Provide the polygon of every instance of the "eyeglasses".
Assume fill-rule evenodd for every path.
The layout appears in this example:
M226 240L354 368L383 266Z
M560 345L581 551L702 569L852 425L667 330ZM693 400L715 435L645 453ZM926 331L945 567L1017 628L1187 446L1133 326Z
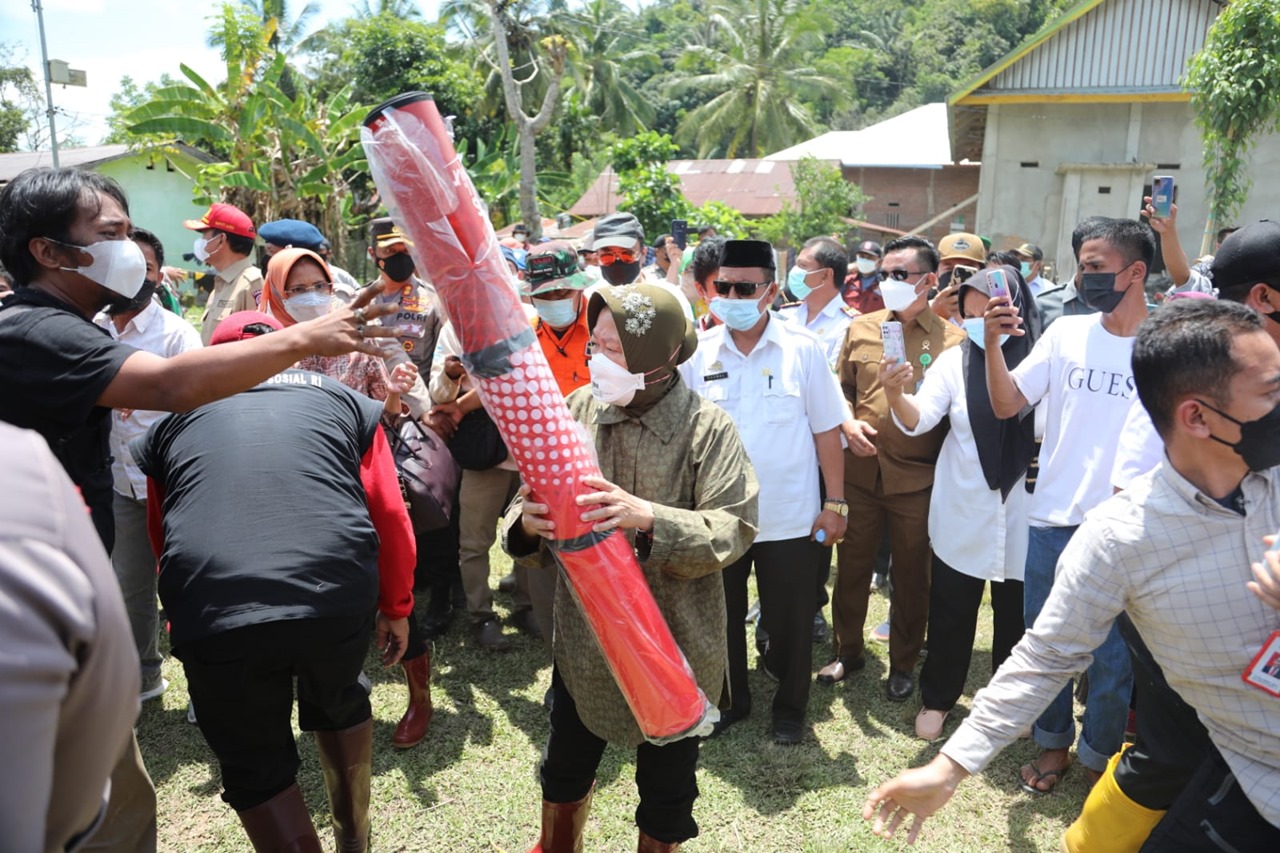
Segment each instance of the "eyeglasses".
M904 282L914 276L928 275L927 271L911 271L904 268L891 269L883 270L883 272L896 281Z
M332 292L333 286L332 282L323 281L310 284L306 284L287 289L284 291L286 298L291 298L303 295L309 293L316 293L320 294Z
M602 266L610 266L616 263L628 264L635 263L638 259L638 254L633 250L614 248L610 248L597 251L598 259Z
M724 297L728 297L732 291L742 298L754 297L760 288L767 288L772 282L756 282L726 281L717 279L712 282L718 295Z

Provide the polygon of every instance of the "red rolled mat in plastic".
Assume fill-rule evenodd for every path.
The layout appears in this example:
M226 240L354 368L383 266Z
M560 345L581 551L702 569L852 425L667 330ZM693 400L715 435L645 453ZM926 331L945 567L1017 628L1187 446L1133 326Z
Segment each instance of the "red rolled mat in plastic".
M590 490L580 484L583 476L601 476L589 440L571 416L522 307L487 216L432 99L424 93L408 93L386 102L366 117L361 136L373 179L393 219L412 243L411 252L419 270L426 271L462 345L462 360L523 477L538 501L547 504L560 538L550 543L618 685L646 739L657 744L708 732L719 715L697 684L692 671L655 602L627 538L619 531L599 535L581 520L575 497Z

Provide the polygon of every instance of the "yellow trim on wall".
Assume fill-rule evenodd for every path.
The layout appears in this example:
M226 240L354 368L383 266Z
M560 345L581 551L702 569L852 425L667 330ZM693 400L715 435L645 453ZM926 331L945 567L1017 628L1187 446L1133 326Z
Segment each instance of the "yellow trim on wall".
M1122 93L1098 93L1090 92L1068 93L1045 93L992 94L972 95L954 104L956 105L1028 104L1051 103L1153 103L1190 102L1190 94L1186 92Z
M975 78L949 97L947 102L952 105L960 103L968 95L1020 60L1068 25L1077 20L1106 0L1082 0L1077 5L1068 10L1060 17L1049 24L1047 28L1032 36L1022 45L991 66L981 72ZM975 101L964 101L964 103L978 103Z

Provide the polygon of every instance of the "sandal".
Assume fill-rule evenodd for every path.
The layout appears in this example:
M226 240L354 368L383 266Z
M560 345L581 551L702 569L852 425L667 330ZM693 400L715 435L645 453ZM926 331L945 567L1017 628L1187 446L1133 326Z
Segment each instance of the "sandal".
M1020 789L1025 792L1037 796L1042 796L1051 793L1073 765L1069 763L1059 770L1041 771L1036 761L1032 761L1025 767L1030 767L1034 775L1030 781L1021 779L1021 768L1019 772ZM1047 789L1037 788L1037 784L1048 779L1051 783Z

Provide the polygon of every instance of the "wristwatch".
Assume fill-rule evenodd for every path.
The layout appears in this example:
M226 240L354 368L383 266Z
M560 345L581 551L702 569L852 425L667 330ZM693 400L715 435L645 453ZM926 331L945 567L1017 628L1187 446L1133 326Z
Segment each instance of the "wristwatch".
M848 505L845 500L837 499L826 499L822 506L823 510L828 510L834 512L844 518L848 518Z

